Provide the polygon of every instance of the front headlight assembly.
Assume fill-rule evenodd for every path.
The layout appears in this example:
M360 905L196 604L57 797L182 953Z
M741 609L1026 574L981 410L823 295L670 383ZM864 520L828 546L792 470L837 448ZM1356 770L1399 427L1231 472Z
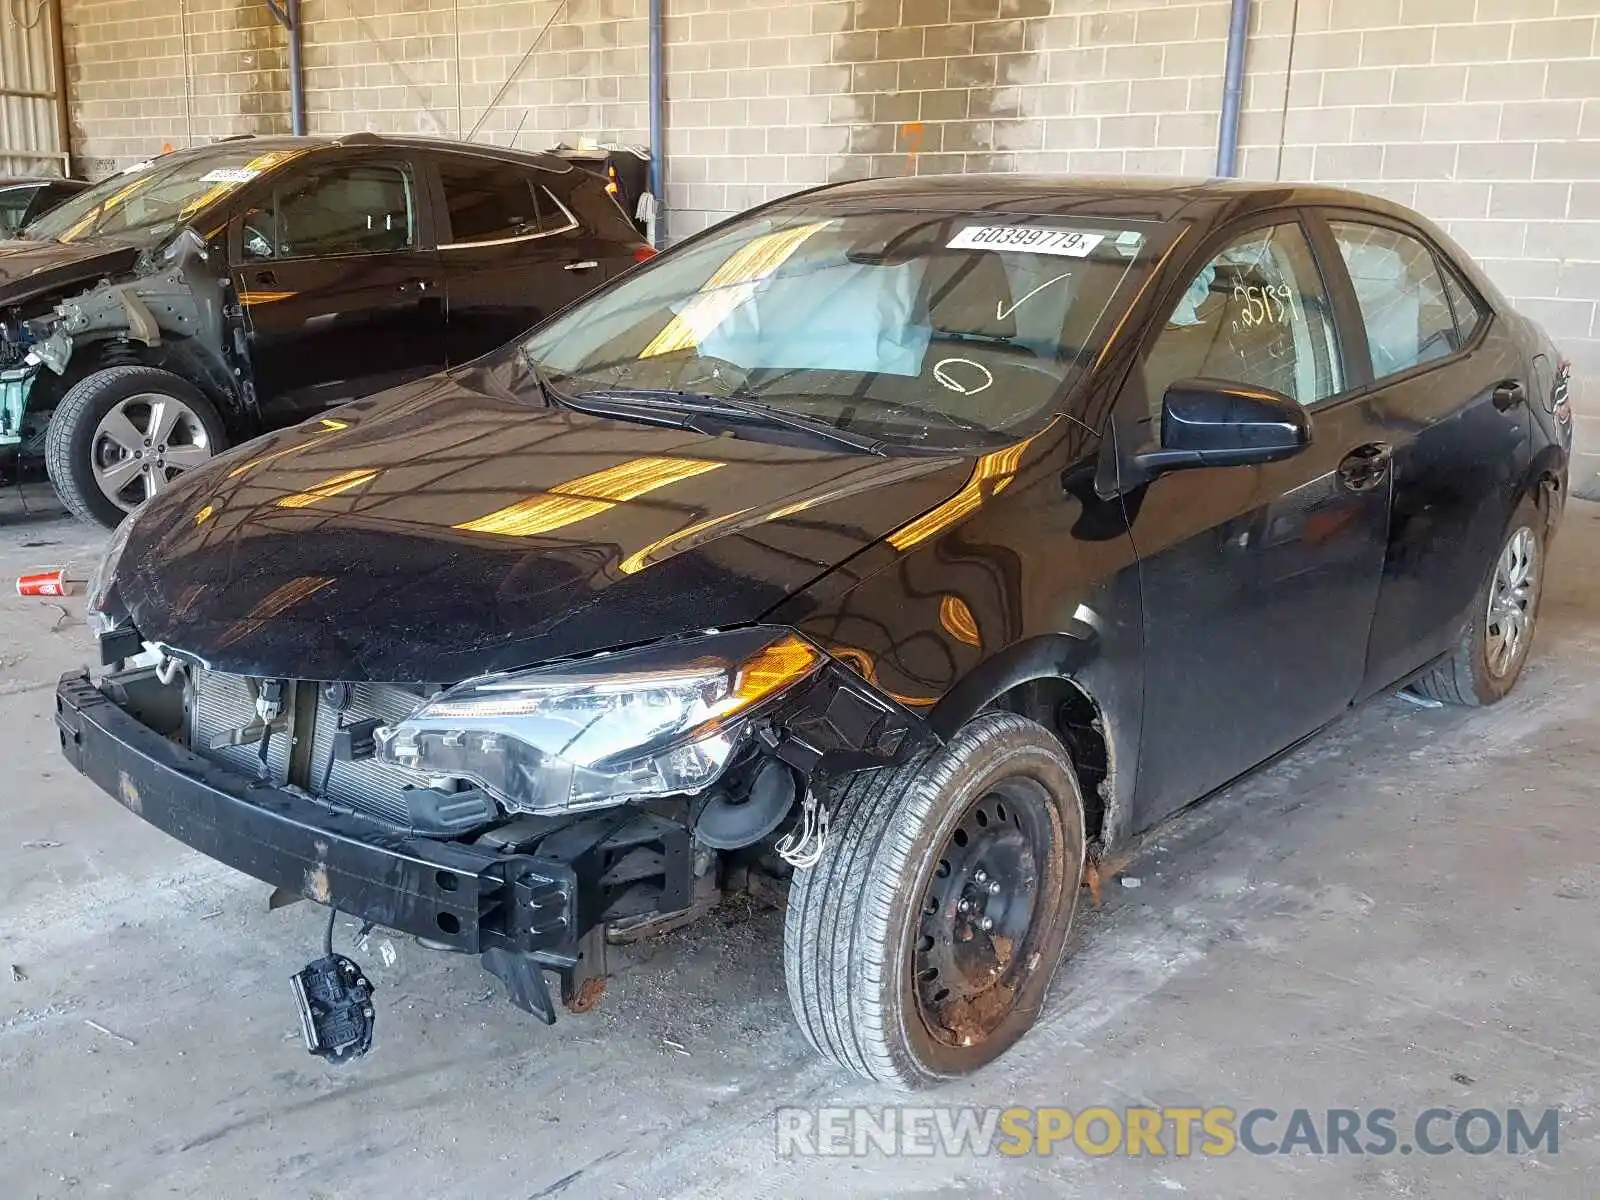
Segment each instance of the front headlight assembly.
M117 526L91 576L87 587L85 604L88 624L93 633L102 634L117 628L127 617L114 593L117 570L128 545L136 514L129 514Z
M699 792L715 783L729 764L750 718L771 701L820 670L825 657L815 646L787 630L754 628L600 656L583 661L468 680L431 698L395 726L376 731L377 758L421 780L460 779L481 787L513 811L550 814L602 807L634 799Z

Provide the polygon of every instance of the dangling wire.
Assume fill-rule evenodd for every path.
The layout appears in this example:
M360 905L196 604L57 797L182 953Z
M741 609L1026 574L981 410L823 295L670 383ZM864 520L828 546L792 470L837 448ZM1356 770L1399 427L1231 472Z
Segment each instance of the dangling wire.
M323 941L324 957L331 957L333 953L333 933L338 911L336 907L330 906L328 920Z
M816 791L809 789L802 806L802 816L799 828L786 834L774 847L775 853L792 867L799 869L808 869L820 861L826 845L829 823L829 810L818 802Z

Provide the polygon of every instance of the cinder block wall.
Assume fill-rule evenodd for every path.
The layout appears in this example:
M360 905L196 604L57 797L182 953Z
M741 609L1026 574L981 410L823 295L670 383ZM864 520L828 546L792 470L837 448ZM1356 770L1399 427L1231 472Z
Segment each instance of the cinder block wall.
M1210 174L1214 160L1228 4L1222 0L668 0L668 197L671 234L680 237L755 202L820 182L871 174L1007 170ZM1325 180L1383 193L1438 217L1591 374L1600 374L1600 12L1597 0L1256 0L1249 60L1241 169L1250 177ZM478 2L474 0L305 0L308 109L312 132L417 131L541 147L582 134L642 143L647 123L645 0ZM232 132L287 130L284 41L261 0L65 0L75 147L91 171ZM552 15L544 40L509 86L512 71Z

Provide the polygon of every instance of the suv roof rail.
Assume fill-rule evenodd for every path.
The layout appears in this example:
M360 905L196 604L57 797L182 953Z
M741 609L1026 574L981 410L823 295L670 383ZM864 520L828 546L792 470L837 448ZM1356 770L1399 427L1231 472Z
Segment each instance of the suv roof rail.
M215 139L213 144L220 143L254 139L257 135L251 132L229 135Z
M360 145L381 144L384 139L374 132L368 131L361 131L342 136L334 140L334 144L342 146L353 145Z

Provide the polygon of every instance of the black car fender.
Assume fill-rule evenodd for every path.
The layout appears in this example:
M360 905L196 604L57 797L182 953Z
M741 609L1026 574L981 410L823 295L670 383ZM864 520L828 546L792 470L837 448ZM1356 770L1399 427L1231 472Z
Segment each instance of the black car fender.
M106 284L58 304L54 334L67 342L65 360L58 365L64 383L58 392L90 372L104 367L139 363L172 371L195 385L213 402L234 437L251 432L244 396L245 366L225 340L226 312L224 286L205 269L206 253L181 237L167 266L131 280Z
M1142 691L1137 677L1109 661L1096 614L1082 606L1063 632L1038 636L1017 642L984 661L952 687L927 716L929 730L943 741L983 710L999 705L1021 711L1051 728L1064 742L1083 790L1090 837L1101 849L1123 840L1130 815L1141 720ZM1028 684L1063 684L1072 700L1070 714L1059 711L1030 711L1041 698L1025 696Z

